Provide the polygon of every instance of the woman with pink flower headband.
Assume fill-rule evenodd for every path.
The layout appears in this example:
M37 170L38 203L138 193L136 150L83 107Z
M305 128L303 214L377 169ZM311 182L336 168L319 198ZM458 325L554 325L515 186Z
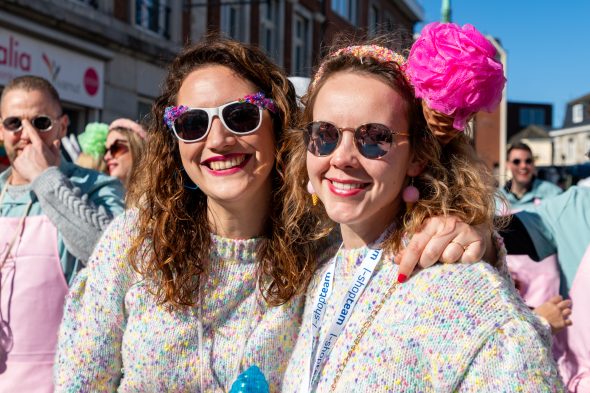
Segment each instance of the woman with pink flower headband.
M119 179L127 189L138 165L144 148L146 140L146 133L142 126L136 122L132 120L124 118L115 119L109 126L105 145L106 151L104 157L108 174Z
M410 52L408 60L385 45L355 45L333 50L322 62L305 97L301 129L289 132L285 148L291 152L286 179L289 198L286 204L294 209L309 197L302 185L308 183L318 202L314 208L318 219L329 227L331 220L339 224L343 243L331 260L319 267L308 289L301 331L284 378L283 392L489 392L496 391L559 392L563 387L550 353L550 333L522 302L504 268L499 272L486 263L437 265L402 278L393 256L429 216L454 214L467 223L493 227L494 205L494 183L475 153L464 132L471 117L480 110L491 110L499 103L505 82L502 66L495 59L495 48L473 27L435 23L426 26ZM288 228L300 225L294 220L286 223ZM307 235L322 238L321 230ZM459 242L453 245L463 249L468 246ZM499 237L498 247L506 254Z

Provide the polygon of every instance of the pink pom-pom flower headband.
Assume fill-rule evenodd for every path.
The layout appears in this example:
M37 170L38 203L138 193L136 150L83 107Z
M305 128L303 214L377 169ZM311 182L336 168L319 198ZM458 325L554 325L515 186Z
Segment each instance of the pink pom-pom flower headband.
M491 111L497 106L502 97L502 92L506 81L502 64L495 59L496 51L492 44L471 25L460 26L450 23L436 23L426 25L417 41L413 44L408 59L390 49L375 45L348 46L329 55L329 58L348 55L361 59L372 58L380 62L393 62L397 63L407 79L414 88L416 97L421 98L429 108L452 118L452 127L457 131L463 131L468 120L477 112L482 110ZM314 86L325 72L325 63L319 67L311 86ZM447 143L448 139L442 138Z

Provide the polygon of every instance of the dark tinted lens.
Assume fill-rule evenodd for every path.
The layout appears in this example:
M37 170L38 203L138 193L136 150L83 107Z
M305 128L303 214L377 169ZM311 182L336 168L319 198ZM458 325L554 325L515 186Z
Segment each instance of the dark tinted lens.
M174 125L176 132L180 138L190 141L195 141L203 138L207 131L208 127L208 114L202 110L196 109L188 111L183 114L175 121Z
M315 122L310 124L307 128L306 142L308 151L317 156L325 156L331 154L337 147L339 139L339 132L337 128L330 123L324 122Z
M378 158L383 156L390 150L393 139L393 133L389 128L381 124L372 123L360 126L357 130L356 135L356 142L359 150L364 157L369 158Z
M52 125L52 121L49 117L45 116L41 116L37 117L32 120L32 124L37 130L42 131L47 131L51 129Z
M3 120L3 126L6 130L11 131L16 131L22 126L22 122L20 118L16 117L9 117Z
M123 154L127 153L129 150L128 146L124 143L119 141L117 141L108 149L106 150L111 152L111 157L116 158Z
M257 129L260 123L260 110L256 105L249 103L234 103L225 107L222 112L222 116L227 126L235 133L247 133Z

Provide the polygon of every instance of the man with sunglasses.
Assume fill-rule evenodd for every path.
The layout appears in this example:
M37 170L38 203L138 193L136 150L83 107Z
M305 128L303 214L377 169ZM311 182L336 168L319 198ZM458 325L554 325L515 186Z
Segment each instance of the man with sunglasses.
M89 257L102 232L115 215L123 211L123 187L116 179L77 166L61 158L59 141L66 133L69 118L63 113L58 94L54 87L45 79L34 76L24 76L13 79L4 89L0 99L0 138L3 142L11 165L0 176L0 391L52 391L52 369L58 330L69 282Z
M507 153L507 166L510 170L512 174L512 179L508 181L500 191L506 198L510 204L509 209L513 211L522 210L540 204L542 199L560 194L563 191L558 186L548 181L538 179L535 175L535 168L532 150L527 144L519 142L510 146Z

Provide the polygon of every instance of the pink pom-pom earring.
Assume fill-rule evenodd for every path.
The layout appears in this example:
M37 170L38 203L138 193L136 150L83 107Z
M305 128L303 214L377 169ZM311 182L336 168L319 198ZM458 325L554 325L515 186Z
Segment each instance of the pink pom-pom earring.
M403 200L406 204L406 211L407 211L411 210L414 204L419 200L420 194L418 189L413 185L414 179L415 178L411 178L411 181L409 185L405 187L402 194L402 198Z

